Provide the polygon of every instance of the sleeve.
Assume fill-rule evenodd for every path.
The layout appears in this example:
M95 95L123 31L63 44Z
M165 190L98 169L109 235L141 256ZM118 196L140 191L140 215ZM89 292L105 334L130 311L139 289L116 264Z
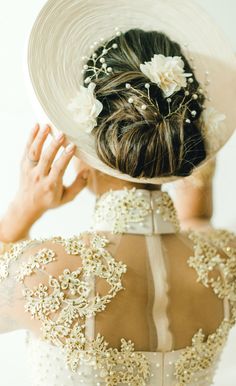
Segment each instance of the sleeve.
M8 332L17 329L23 328L27 326L27 319L24 311L22 291L22 282L19 281L24 277L24 272L28 274L33 273L36 267L40 268L40 263L46 262L46 260L42 258L42 247L45 251L46 255L49 254L43 246L46 243L42 240L25 240L17 243L5 244L1 244L0 263L0 333Z
M86 232L80 235L67 239L57 237L47 240L28 240L12 245L10 250L0 256L0 294L1 298L0 317L0 333L21 328L32 330L36 335L42 335L42 338L60 345L65 343L65 338L72 333L80 331L85 317L93 315L100 311L104 310L116 293L122 289L121 276L126 270L126 266L121 262L115 260L107 247L109 243L108 239L95 233ZM91 286L91 278L102 277L107 281L110 287L109 293L104 295L96 293L90 300Z

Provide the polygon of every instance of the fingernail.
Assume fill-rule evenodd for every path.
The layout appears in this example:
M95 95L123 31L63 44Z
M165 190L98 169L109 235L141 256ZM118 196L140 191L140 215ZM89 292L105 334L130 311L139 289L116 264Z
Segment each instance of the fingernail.
M56 139L55 137L56 141L60 142L64 136L64 133L60 132L56 135Z
M66 153L70 153L74 150L75 146L75 145L71 143L68 145L67 146L65 150Z

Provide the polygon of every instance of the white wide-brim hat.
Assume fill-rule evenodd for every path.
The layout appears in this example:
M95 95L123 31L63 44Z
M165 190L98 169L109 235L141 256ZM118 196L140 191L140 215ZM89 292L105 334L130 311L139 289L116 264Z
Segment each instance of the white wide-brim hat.
M68 103L75 95L83 81L82 69L84 64L82 57L91 55L94 49L90 46L101 38L108 40L114 37L114 32L116 25L122 33L132 28L164 32L173 40L179 43L187 56L193 57L196 78L200 83L204 83L208 72L210 80L207 91L212 99L205 104L212 106L219 112L225 114L226 118L224 131L220 126L209 138L210 144L206 160L202 165L215 155L232 134L236 126L236 61L233 50L226 38L209 16L192 0L78 0L48 0L34 23L29 37L27 55L27 73L33 93L40 107L40 118L46 119L52 126L53 130L60 130L67 135L68 140L76 144L77 148L76 155L94 168L115 177L135 182L158 184L174 181L178 177L134 178L108 166L100 160L97 154L93 135L78 129L76 137L70 134L75 131L76 124L71 113L68 109Z

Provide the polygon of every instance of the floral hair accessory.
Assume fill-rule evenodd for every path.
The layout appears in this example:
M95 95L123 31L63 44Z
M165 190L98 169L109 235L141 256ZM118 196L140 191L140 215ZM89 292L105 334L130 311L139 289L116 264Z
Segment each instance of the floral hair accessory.
M81 86L80 87L76 95L70 102L67 107L71 111L75 114L73 114L74 121L78 123L76 128L75 135L78 129L83 130L89 134L97 124L97 118L103 109L103 105L100 101L96 99L95 95L94 90L96 86L92 81L87 87Z
M174 93L187 86L187 82L186 78L192 76L192 73L184 73L184 63L180 56L175 56L173 57L169 56L165 57L164 55L160 54L155 54L150 61L140 65L140 69L152 82L157 84L159 88L161 88L163 92L165 97L169 97Z
M109 41L108 42L104 42L104 38L100 38L100 42L96 41L89 47L92 49L96 49L99 44L101 45L102 49L101 53L99 55L96 51L90 56L84 56L83 55L82 60L90 61L90 65L89 66L86 62L83 66L83 68L81 72L83 74L86 72L89 76L88 75L84 81L85 85L86 84L90 83L94 78L97 79L100 73L105 73L103 74L109 75L113 72L113 68L107 65L106 60L106 56L109 51L113 49L117 49L118 48L118 44L117 43L113 43L110 47L108 47ZM115 29L115 37L117 37L121 36L121 32L117 26ZM113 39L114 37L110 38Z
M191 85L193 82L193 74L184 71L185 64L180 56L165 56L161 54L154 54L150 61L140 64L140 70L150 81L158 86L162 91L168 105L167 114L161 114L163 119L167 119L173 114L178 113L181 107L185 106L188 111L188 116L185 120L186 124L191 124L191 121L196 119L197 112L188 108L191 101L199 99L201 94L205 95L206 99L210 100L207 91L207 87L210 83L208 70L205 73L205 80L204 85L199 85L198 89L193 92L191 90ZM90 133L97 124L97 118L103 109L103 105L96 97L95 89L96 85L93 81L94 78L96 81L101 73L109 76L114 75L113 68L107 65L106 60L106 56L110 50L119 48L117 43L110 44L110 40L105 42L103 38L100 38L100 44L97 40L89 47L94 51L88 56L83 56L81 59L86 61L81 72L87 75L77 94L68 105L68 109L74 113L73 117L77 125L72 131L76 137L78 129ZM202 104L203 110L199 123L200 123L203 131L208 136L209 130L214 138L214 133L224 121L225 117L223 114L219 114L213 107L206 109ZM149 106L153 106L160 114L160 110L157 100L153 101L150 94L150 90L151 84L147 82L142 85L146 90L149 103L144 105L143 101L143 94L140 90L128 83L125 84L126 89L133 89L133 96L127 99L128 103L136 106L140 105L141 110L146 110ZM185 89L183 97L176 108L172 109L172 95L182 89ZM121 36L121 31L116 27L115 37ZM193 56L188 59L193 63ZM99 45L100 52L97 50Z

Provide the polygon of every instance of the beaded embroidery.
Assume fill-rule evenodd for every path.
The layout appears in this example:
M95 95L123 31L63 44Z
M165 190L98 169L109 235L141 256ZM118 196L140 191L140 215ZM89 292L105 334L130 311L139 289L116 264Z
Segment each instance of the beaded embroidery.
M173 202L171 198L167 192L162 192L156 199L155 197L155 202L157 209L156 208L157 213L161 215L164 221L171 222L175 227L176 231L179 231L180 229L179 221L177 216L177 212L174 206Z
M66 362L73 372L77 371L83 362L92 366L99 371L107 386L121 383L144 386L150 374L150 366L144 354L134 351L134 344L129 340L121 339L121 348L119 352L116 348L109 348L103 336L99 334L92 340L86 339L84 319L92 316L99 312L105 310L106 306L119 291L123 289L121 278L128 268L120 261L116 261L106 249L108 242L106 238L96 234L86 233L92 236L87 246L81 237L74 237L67 240L59 237L51 239L51 242L62 245L67 253L73 255L80 255L83 266L72 272L66 268L58 278L49 275L49 285L40 284L32 289L25 287L24 278L40 270L47 264L52 263L55 259L55 254L52 250L43 248L34 255L29 257L28 261L22 265L15 278L19 282L24 284L23 295L26 300L25 310L30 313L32 318L37 318L43 323L41 328L44 340L51 342L62 349L66 357ZM110 286L108 293L102 297L98 294L91 296L90 279L96 276L105 279ZM22 252L26 244L22 244L17 250Z
M232 233L225 231L217 231L215 232L211 232L207 237L202 234L195 232L190 233L189 237L194 243L194 256L189 257L188 262L189 266L195 268L198 275L198 281L200 281L207 287L210 285L217 296L222 299L226 297L230 301L232 306L235 307L233 303L236 301L236 248L227 246L229 242L235 239L235 237ZM215 267L219 267L222 273L222 276L218 276L217 279L209 277L210 273ZM221 250L224 254L224 256L218 252Z
M9 269L12 262L16 261L19 257L23 250L24 251L26 247L33 245L33 243L36 241L32 240L27 240L20 242L21 243L12 244L8 252L3 253L0 257L0 283L9 276Z
M109 226L111 223L111 231L115 233L123 233L128 231L130 224L135 223L142 223L145 219L152 211L151 199L135 188L129 189L126 188L121 191L117 192L123 194L118 196L116 191L111 191L104 194L100 197L96 203L94 215L94 222L95 226L101 222L109 222ZM174 225L176 231L179 231L179 223L174 205L172 200L167 192L160 192L160 195L154 199L153 205L155 206L156 213L160 214L164 221L169 222Z
M128 230L129 223L135 222L134 223L142 222L144 219L151 211L150 201L145 199L141 192L137 192L135 188L130 189L123 189L122 196L117 197L116 191L110 191L102 195L97 202L95 206L94 220L95 224L101 222L99 221L108 220L113 222L111 230L115 233L122 233Z
M189 237L194 243L194 256L190 256L188 259L189 266L195 269L198 275L197 281L201 281L203 285L207 287L211 286L214 292L220 299L227 298L231 306L231 316L229 320L225 319L221 322L215 333L210 334L206 340L201 328L193 337L191 346L186 348L178 360L175 364L175 375L178 381L177 386L183 386L188 384L192 379L195 373L208 368L212 365L227 339L231 327L235 324L236 318L236 248L231 248L227 246L230 241L235 240L235 234L222 230L216 230L206 235L196 232L190 232ZM210 277L210 273L215 268L219 268L222 274L215 279ZM217 248L221 249L224 253L225 257L222 256Z
M27 263L22 263L20 269L16 278L18 281L22 282L26 275L27 276L31 275L35 270L36 269L44 269L44 265L48 264L56 260L55 257L55 252L49 249L44 248L34 255L30 257Z
M220 352L228 336L229 331L232 326L230 322L226 320L224 320L217 329L215 333L209 335L206 341L205 336L201 329L193 336L192 341L192 346L187 347L176 362L175 365L175 375L178 381L177 386L183 386L187 385L192 381L195 374L196 373L206 370L211 366L212 366L216 359L216 357Z
M146 385L146 381L150 375L150 366L145 356L140 352L135 352L133 343L122 338L120 352L115 348L107 348L108 344L100 334L97 334L96 338L91 342L87 342L84 333L85 325L79 326L81 325L76 324L66 342L65 346L67 358L67 363L74 372L78 370L81 362L93 364L95 369L99 370L101 376L104 380L106 385L117 385L121 383L131 385Z
M86 337L86 330L85 319L105 310L107 305L123 287L121 280L122 276L126 271L126 265L114 259L106 249L108 242L106 238L95 233L86 233L92 236L87 246L81 236L64 239L58 236L52 239L25 241L11 246L11 250L0 257L0 282L8 277L10 264L18 259L27 248L48 241L62 246L68 255L79 255L83 265L74 271L65 268L58 278L49 275L48 285L40 284L32 289L28 288L24 285L25 278L38 271L45 272L45 265L55 262L56 254L52 249L43 248L33 255L28 257L28 261L21 264L20 268L14 278L24 286L23 294L26 301L25 310L30 313L32 318L38 318L42 323L42 331L43 339L61 348L65 356L66 363L73 372L77 372L83 363L88 364L98 371L106 385L117 385L121 383L131 385L144 386L150 377L150 365L145 355L134 350L134 344L129 340L121 339L120 350L109 347L103 336L98 333L94 339L90 340ZM183 350L178 359L174 364L176 381L176 386L187 386L199 372L200 374L212 367L228 336L229 331L236 321L236 248L229 246L231 241L235 241L235 234L220 230L205 234L191 231L188 235L194 244L194 254L187 261L190 267L194 268L198 276L197 280L202 282L207 287L211 287L216 295L221 299L227 298L230 304L231 314L229 320L224 319L215 332L206 337L202 329L197 330L192 339L192 345ZM120 202L123 213L119 219L117 231L126 228L126 223L131 218L138 221L150 212L151 205L142 205L149 202L133 189L125 192L129 199ZM167 193L162 193L153 204L155 208L165 221L176 222L177 217L173 210L173 204ZM105 279L111 288L105 296L91 294L91 279L97 276ZM106 216L110 215L110 209L105 208L117 203L112 195L113 199L100 206L98 216L103 216L102 209L107 209ZM221 273L217 278L211 278L211 271L217 267ZM137 205L133 199L138 198L138 211L135 215L131 212ZM120 212L114 209L113 218L114 223Z

